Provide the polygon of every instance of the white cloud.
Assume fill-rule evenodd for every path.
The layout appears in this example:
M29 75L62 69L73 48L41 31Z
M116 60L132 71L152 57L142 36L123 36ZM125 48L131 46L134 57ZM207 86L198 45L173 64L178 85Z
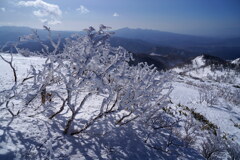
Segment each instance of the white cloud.
M47 12L43 10L36 10L38 11L33 11L33 14L38 17L45 17L49 15L48 12Z
M44 19L40 19L40 21L44 24L52 25L61 24L62 22L58 20L52 20Z
M4 8L0 8L1 11L4 12L7 10Z
M39 17L41 22L45 24L52 25L58 24L61 23L60 19L62 15L62 11L60 9L58 5L47 3L42 0L37 0L33 1L21 1L17 4L20 6L29 7L33 7L37 9L38 10L33 11L33 14L38 17Z
M113 15L115 17L121 16L119 14L115 12Z
M86 14L90 12L87 8L82 5L80 5L80 7L75 10L81 11L79 12L82 14Z

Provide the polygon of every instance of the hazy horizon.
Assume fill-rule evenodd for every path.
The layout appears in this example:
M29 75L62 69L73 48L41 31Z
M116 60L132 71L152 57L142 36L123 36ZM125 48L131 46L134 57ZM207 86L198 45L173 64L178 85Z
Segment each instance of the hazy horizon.
M184 0L150 0L152 1L134 0L130 1L124 0L120 1L102 0L101 2L96 0L71 0L67 1L45 0L14 0L10 1L4 0L0 0L0 26L24 26L34 28L42 28L42 24L49 25L53 30L66 31L79 31L90 26L98 27L101 23L111 27L115 30L128 27L134 29L138 28L155 30L174 33L191 35L213 37L236 37L240 36L240 1L236 0L226 1L228 0L213 0L209 1L205 0L200 1Z

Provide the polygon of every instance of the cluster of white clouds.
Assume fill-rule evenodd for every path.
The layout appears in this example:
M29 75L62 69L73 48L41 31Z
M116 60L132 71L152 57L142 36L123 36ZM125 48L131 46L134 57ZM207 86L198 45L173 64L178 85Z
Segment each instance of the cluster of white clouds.
M29 7L34 7L36 10L33 11L33 14L37 17L38 17L41 22L48 25L53 25L60 24L61 22L62 11L61 10L58 5L45 2L42 0L36 0L34 1L21 1L17 3L18 6ZM90 10L85 7L86 6L80 5L80 7L75 10L79 11L82 14L86 14L90 12ZM118 17L119 15L119 14L115 12L113 15L113 17ZM7 10L4 8L0 8L2 12L5 12Z
M52 25L59 24L61 23L60 19L62 15L62 11L60 9L58 5L47 3L42 0L36 0L34 1L22 1L18 2L19 7L20 6L29 7L33 7L37 9L38 10L33 11L33 14L38 17L39 17L41 22L48 25Z
M80 6L80 7L76 9L78 11L82 14L86 14L90 12L89 9L88 10L85 6L81 5ZM115 12L113 15L113 17L116 17L121 16L119 14Z
M80 7L75 10L80 11L81 14L86 14L90 12L87 8L82 5L80 5Z

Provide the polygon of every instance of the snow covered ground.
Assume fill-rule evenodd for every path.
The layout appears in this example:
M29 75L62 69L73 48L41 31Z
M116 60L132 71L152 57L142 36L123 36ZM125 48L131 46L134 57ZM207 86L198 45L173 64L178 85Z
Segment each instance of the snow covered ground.
M234 126L234 122L236 124L240 124L240 105L237 105L230 102L222 98L219 98L217 103L212 106L208 104L205 102L200 103L200 97L199 92L197 87L189 84L187 84L184 82L174 82L173 85L174 89L172 93L171 92L171 96L173 103L177 104L181 104L187 106L192 109L195 109L196 112L200 113L206 117L209 121L216 125L224 132L228 135L228 137L240 144L240 128ZM189 81L197 81L193 79L192 79Z
M206 65L206 60L202 57L204 56L199 56L194 59L193 59L191 64L186 65L182 67L177 67L172 69L172 71L179 73L179 74L189 76L193 78L197 78L202 80L205 81L216 81L221 82L219 81L224 81L224 83L230 83L239 85L240 83L240 72L232 69L213 69L213 67L209 65ZM234 65L237 60L238 62L238 59L237 59L232 62Z
M15 66L17 74L20 75L18 80L20 83L23 79L23 78L27 77L28 72L31 68L31 64L32 65L40 69L45 60L44 58L36 57L24 57L20 55L16 54L15 53L14 58L13 65ZM0 65L1 63L0 70L0 89L2 90L7 89L12 86L12 85L14 82L14 78L13 73L9 65L6 63L0 58ZM11 57L10 54L8 54L0 53L6 60L10 61Z
M199 68L203 66L204 66L205 62L203 58L203 56L200 56L196 57L196 58L192 60L193 66L193 68Z
M238 58L234 60L231 62L233 64L240 65L240 58Z
M196 151L189 148L183 149L178 149L182 155L178 157L174 156L167 156L156 151L146 147L137 136L134 136L135 133L132 128L118 128L114 130L105 126L95 126L96 132L91 132L86 135L77 139L73 137L66 137L58 130L62 130L61 125L64 121L64 115L70 111L65 109L59 116L61 120L57 123L46 119L46 116L40 113L33 118L29 112L29 117L12 119L4 108L0 108L0 119L1 123L0 130L0 159L11 159L21 157L25 152L25 159L35 159L37 154L42 153L42 159L49 157L55 159L170 159L203 159ZM229 139L240 144L240 129L237 125L238 123L240 127L240 103L234 101L230 98L223 95L216 96L212 105L204 100L201 101L202 86L212 86L206 90L213 91L210 93L203 93L208 94L218 94L226 88L230 91L240 90L233 85L240 85L240 79L239 74L231 73L236 79L234 84L228 82L224 83L220 83L216 81L208 79L209 74L221 76L226 73L218 72L213 73L208 67L200 68L205 64L200 56L194 60L193 65L196 70L190 70L187 72L181 68L174 69L176 76L172 81L173 90L170 96L172 102L171 106L176 106L179 104L186 106L205 116L209 121L219 127L222 132L226 134ZM26 77L31 65L40 68L46 59L38 57L24 57L20 55L14 55L14 64L16 67L20 83ZM0 58L0 92L11 87L14 83L11 68L4 62ZM77 118L79 122L84 121L90 117L89 114L96 114L94 108L102 101L103 96L93 96L87 103ZM2 56L10 61L10 55L1 53ZM187 156L183 156L185 152L188 153ZM185 71L184 75L178 74ZM60 105L57 102L53 105ZM106 132L102 133L103 129ZM111 132L113 134L107 134Z
M224 69L220 70L216 69L212 69L211 66L205 65L205 61L201 55L192 60L192 64L188 65L179 68L174 68L173 71L179 74L175 82L173 82L174 89L171 95L172 101L176 104L180 103L180 104L188 106L190 108L195 109L196 112L200 113L206 117L210 121L216 125L220 128L222 132L226 133L229 137L235 141L240 144L240 129L238 125L240 124L240 88L238 87L240 84L240 72L232 69ZM204 100L200 101L204 93L209 96L213 96L214 104L209 104Z

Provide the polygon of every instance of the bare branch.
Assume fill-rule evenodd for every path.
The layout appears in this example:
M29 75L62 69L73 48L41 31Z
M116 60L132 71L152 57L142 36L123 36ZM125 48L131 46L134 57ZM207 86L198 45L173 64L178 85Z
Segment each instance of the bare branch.
M8 63L11 68L13 72L15 85L17 84L17 76L15 67L13 65L13 56L11 52L11 60L9 61L5 59L2 55L0 55L1 59L7 63Z

